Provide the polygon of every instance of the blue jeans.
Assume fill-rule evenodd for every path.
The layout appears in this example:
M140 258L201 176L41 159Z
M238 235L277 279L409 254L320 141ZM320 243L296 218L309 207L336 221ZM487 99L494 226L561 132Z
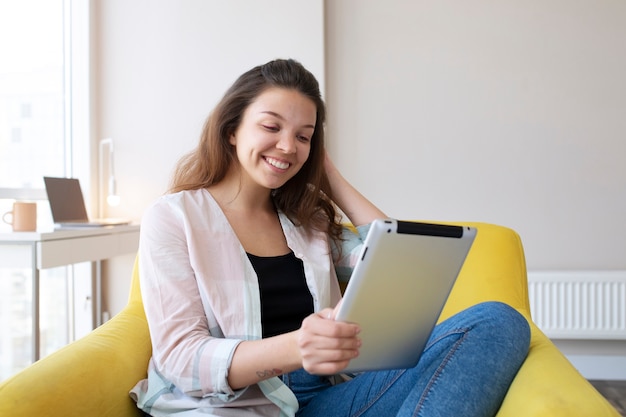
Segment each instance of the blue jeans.
M510 385L527 354L530 338L530 331L526 319L509 306L498 302L488 302L471 307L436 326L417 365L412 369L366 372L360 374L352 380L333 386L328 378L312 375L302 370L283 375L283 380L292 390L298 399L300 406L297 417L331 416L335 417L426 416L495 416Z

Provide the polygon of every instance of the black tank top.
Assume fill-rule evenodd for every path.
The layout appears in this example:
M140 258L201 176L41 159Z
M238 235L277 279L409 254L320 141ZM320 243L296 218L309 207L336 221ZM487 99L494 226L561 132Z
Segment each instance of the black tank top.
M303 262L291 252L285 255L272 257L261 257L250 254L248 256L258 277L260 292L262 331L264 338L299 329L304 318L313 313L313 300L305 279Z

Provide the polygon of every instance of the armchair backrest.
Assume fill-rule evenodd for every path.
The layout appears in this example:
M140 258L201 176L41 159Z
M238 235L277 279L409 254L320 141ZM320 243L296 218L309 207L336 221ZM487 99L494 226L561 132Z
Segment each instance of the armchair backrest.
M478 231L476 238L442 313L441 320L446 318L463 309L484 301L501 301L515 308L530 319L530 306L528 292L527 273L524 252L520 237L514 230L496 225L484 223L463 223L464 225L476 227Z

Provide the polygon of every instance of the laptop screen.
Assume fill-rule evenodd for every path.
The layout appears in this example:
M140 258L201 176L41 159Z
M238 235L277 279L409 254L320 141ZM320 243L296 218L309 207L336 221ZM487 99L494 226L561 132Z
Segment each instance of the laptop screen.
M64 178L44 177L45 185L54 223L75 222L88 222L88 217L80 184L78 179L72 178Z

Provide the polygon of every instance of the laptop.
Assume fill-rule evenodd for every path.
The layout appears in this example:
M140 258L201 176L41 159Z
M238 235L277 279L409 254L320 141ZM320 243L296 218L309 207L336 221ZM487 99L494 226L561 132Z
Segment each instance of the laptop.
M86 208L79 180L74 178L66 178L44 177L45 186L51 210L53 222L59 227L99 227L130 224L130 220L120 219L94 219L90 220L87 214Z
M348 373L362 371L388 369L407 369L416 365L437 321L469 251L476 235L476 228L401 221L390 219L375 220L368 234L336 315L335 320L358 323L361 328L359 336L362 341L359 356L352 360L344 372Z

